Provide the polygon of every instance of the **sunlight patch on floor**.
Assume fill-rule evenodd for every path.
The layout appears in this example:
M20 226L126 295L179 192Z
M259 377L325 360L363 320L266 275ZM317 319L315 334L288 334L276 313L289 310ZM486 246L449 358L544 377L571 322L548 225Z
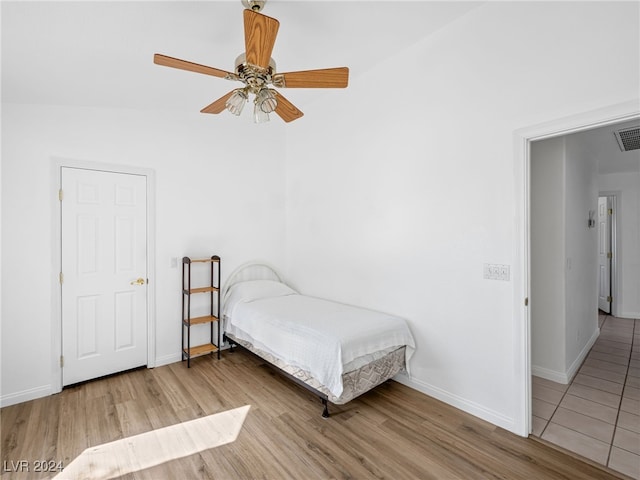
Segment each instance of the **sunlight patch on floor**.
M233 442L238 436L250 407L250 405L155 430L97 446L88 448L53 478L60 480L83 479L109 479L145 469L170 461Z

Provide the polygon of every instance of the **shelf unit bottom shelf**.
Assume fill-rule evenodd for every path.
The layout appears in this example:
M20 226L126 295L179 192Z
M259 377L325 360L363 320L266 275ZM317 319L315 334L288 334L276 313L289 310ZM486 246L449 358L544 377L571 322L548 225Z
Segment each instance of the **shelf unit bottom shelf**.
M210 343L192 347L188 349L183 349L183 353L189 358L193 358L197 356L204 355L209 353L213 353L218 351L218 347Z

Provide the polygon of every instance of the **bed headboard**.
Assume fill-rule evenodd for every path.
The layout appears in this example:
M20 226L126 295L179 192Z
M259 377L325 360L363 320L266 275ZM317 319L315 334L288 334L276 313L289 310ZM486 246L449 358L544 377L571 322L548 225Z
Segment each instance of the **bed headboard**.
M281 277L275 269L275 268L265 263L249 262L238 266L230 275L223 286L222 293L223 304L225 302L229 289L234 285L241 282L255 280L272 280L284 283Z

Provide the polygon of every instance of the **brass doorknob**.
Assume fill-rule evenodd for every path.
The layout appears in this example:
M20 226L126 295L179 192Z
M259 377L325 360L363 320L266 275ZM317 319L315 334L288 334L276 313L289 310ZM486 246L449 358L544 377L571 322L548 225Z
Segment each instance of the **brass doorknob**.
M130 285L144 285L146 282L146 280L142 278L138 278L137 280L130 282Z

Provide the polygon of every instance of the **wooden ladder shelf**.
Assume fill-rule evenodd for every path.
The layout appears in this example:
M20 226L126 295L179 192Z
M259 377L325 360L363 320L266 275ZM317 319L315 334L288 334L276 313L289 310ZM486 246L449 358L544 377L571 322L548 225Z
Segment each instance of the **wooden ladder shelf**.
M221 334L220 321L220 257L215 255L205 259L192 259L188 257L183 257L182 278L182 361L186 360L189 369L192 357L217 353L217 358L220 359ZM194 263L210 264L210 285L192 288L192 267ZM208 294L208 306L210 311L208 315L192 317L192 295ZM210 342L195 346L191 346L192 328L201 325L210 325Z

